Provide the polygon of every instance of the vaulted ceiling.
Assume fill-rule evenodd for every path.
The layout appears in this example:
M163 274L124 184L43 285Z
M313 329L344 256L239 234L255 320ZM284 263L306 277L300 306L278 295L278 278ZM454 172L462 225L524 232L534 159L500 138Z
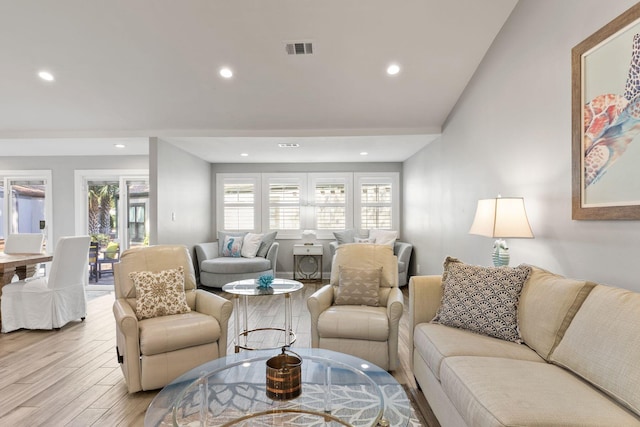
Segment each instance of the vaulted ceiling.
M185 0L113 0L102 2L79 0L0 0L0 50L2 57L0 88L0 147L25 147L46 143L54 154L87 154L100 138L110 150L112 138L137 144L154 135L213 162L286 161L322 161L320 154L331 152L335 161L402 161L439 135L441 126L518 0L320 0ZM289 55L284 46L295 42L312 44L312 54ZM298 143L303 150L277 151L279 142ZM55 81L46 83L36 75L43 69L53 74ZM218 74L221 67L229 67L234 75L227 80ZM392 76L385 71L392 62L400 66L400 72ZM379 147L387 154L376 158Z

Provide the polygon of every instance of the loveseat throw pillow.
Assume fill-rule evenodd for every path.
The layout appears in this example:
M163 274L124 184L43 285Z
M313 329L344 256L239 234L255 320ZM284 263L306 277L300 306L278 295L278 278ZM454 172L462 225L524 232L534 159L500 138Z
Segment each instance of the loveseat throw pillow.
M523 286L531 272L531 267L524 265L516 267L485 267L465 264L455 258L447 257L444 263L443 284L444 291L441 304L432 322L468 330L481 334L513 342L522 343L517 324L517 307L520 294Z
M187 301L184 286L184 268L180 267L176 269L170 269L157 272L143 271L129 273L129 276L134 283L136 291L136 317L140 320L168 315L186 313L191 311Z
M225 236L223 244L222 255L224 257L241 257L241 252L244 236Z
M263 234L247 233L244 237L241 250L241 256L247 258L252 258L256 257L259 248L262 240Z
M367 269L350 268L339 266L339 281L335 301L335 305L354 305L379 306L379 292L381 271L383 268Z

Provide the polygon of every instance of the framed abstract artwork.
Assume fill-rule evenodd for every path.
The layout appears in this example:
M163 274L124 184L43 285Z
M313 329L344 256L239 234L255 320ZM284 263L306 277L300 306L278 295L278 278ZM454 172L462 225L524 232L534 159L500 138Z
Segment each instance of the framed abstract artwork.
M572 49L572 218L578 220L614 220L618 219L635 220L640 219L640 3L638 3Z

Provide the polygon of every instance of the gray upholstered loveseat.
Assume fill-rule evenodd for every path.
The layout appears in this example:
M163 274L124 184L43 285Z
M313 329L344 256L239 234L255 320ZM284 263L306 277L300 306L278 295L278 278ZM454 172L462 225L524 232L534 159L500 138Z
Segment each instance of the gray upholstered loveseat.
M199 278L200 284L209 287L221 288L226 284L237 280L252 279L257 278L262 275L271 275L275 277L279 243L271 240L263 243L269 247L258 250L258 255L252 258L238 257L227 257L221 256L220 246L219 241L196 244L195 249L200 276Z
M517 305L518 325L524 344L519 344L431 322L440 306L443 293L440 276L412 276L409 286L410 337L412 369L418 383L441 425L449 427L466 426L640 426L640 294L625 290L562 277L534 267L522 290Z

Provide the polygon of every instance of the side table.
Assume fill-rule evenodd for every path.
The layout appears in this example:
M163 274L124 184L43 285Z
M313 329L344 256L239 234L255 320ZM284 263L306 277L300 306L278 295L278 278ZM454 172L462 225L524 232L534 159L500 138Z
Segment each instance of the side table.
M319 244L294 244L293 250L294 262L294 280L321 282L322 280L323 252L323 245Z
M279 278L274 278L272 286L266 289L257 288L255 279L247 279L233 282L223 285L222 290L234 295L233 299L234 307L233 313L234 317L235 349L235 354L243 350L257 350L248 346L248 335L251 333L270 330L271 331L280 331L284 332L284 345L288 346L295 342L296 338L292 328L292 312L290 294L304 288L303 284L297 281ZM284 295L285 324L283 328L264 327L249 329L248 322L248 296L267 296L269 295ZM242 332L240 328L240 297L242 297L243 325ZM241 337L245 338L241 343ZM273 348L280 348L280 345Z

